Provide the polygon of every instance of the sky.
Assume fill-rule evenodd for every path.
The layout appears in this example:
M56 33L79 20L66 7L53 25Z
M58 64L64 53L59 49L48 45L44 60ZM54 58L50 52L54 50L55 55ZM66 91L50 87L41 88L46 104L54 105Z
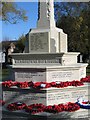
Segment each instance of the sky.
M28 21L27 22L19 21L19 23L17 24L8 24L10 23L7 24L3 22L0 21L0 41L5 40L7 38L11 40L16 40L21 36L22 36L23 33L24 35L28 33L30 29L35 28L36 28L37 24L38 14L38 2L16 2L19 8L24 8L22 9L26 10L27 15L28 17ZM39 0L34 0L37 1ZM19 0L15 0L17 1Z
M3 22L1 23L0 21L0 26L2 25L2 29L1 31L1 27L0 27L0 31L2 32L0 35L0 39L1 41L5 39L5 38L9 38L11 40L17 40L23 33L24 35L28 33L30 29L35 28L36 28L37 24L38 14L38 3L36 2L17 2L17 4L19 8L23 8L26 12L28 17L28 21L24 22L23 21L19 21L19 23L15 24L8 24L10 23L7 24Z

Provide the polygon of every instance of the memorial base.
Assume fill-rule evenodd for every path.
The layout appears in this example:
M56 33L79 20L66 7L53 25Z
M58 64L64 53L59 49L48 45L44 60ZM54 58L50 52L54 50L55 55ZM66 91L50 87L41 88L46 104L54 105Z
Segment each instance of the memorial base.
M49 88L41 90L26 88L28 89L12 88L4 88L3 91L3 99L6 103L5 106L8 106L6 105L14 102L23 102L27 104L28 105L39 103L41 103L47 106L49 105L53 105L55 104L57 105L61 103L74 102L74 104L77 100L77 99L81 97L86 100L89 100L90 92L89 93L90 84L84 84L86 85L75 87L71 86L64 88Z
M61 66L57 64L53 65L54 64L49 65L51 64L47 65L14 65L12 66L13 70L12 68L13 72L12 71L13 75L13 79L12 77L13 80L21 82L22 80L22 82L26 81L39 82L43 81L41 82L53 82L58 81L63 82L75 80L80 80L82 78L86 77L86 70L87 64L78 63L76 64L65 66Z

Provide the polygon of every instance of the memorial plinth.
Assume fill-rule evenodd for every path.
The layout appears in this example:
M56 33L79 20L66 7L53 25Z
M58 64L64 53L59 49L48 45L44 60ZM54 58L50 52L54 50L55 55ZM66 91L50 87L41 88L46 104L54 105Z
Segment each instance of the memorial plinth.
M13 62L13 67L12 65L14 75L13 80L20 81L29 81L31 80L35 82L39 82L41 81L45 82L60 81L66 81L79 80L84 77L86 76L86 68L87 64L77 63L77 57L79 53L41 53L35 54L25 53L21 53L19 54L12 54Z
M32 29L27 35L27 40L26 44L27 48L26 46L25 51L27 53L41 53L39 52L48 53L62 53L62 52L66 53L67 51L67 34L64 33L62 29L57 28L53 27L54 28L41 29L43 28Z
M37 89L37 90L30 88L32 89L28 88L22 89L16 87L8 88L10 89L5 88L7 89L4 88L3 97L6 102L6 105L11 103L12 101L15 102L20 101L26 103L28 105L37 103L41 103L47 106L50 105L58 104L59 102L59 104L64 103L64 104L71 101L71 102L75 102L77 101L76 98L83 97L86 99L88 99L88 96L90 96L89 92L90 84L86 84L85 86L80 86L74 87L70 86L66 88L47 88L47 89L45 88L41 90ZM67 92L68 90L68 94Z
M77 52L68 52L67 41L67 34L64 33L62 29L60 29L55 26L54 13L54 9L52 0L48 1L49 0L45 0L45 3L40 0L39 7L39 18L37 24L37 28L30 31L29 32L26 36L27 40L26 41L24 53L14 53L11 55L12 59L12 67L11 65L13 77L13 79L11 80L21 82L27 81L38 82L49 82L47 83L54 82L64 82L68 81L79 80L82 78L86 77L86 68L88 64L82 63L77 63L77 56L80 54ZM19 101L22 101L28 104L41 103L45 105L52 105L61 103L72 102L76 102L77 98L82 97L86 99L88 99L88 89L89 85L85 83L85 85L77 87L69 86L71 87L63 88L48 88L38 91L36 88L36 90L28 88L26 89L20 89L16 87L17 88L4 89L3 95L3 99L7 101L7 103ZM47 116L49 115L44 114Z

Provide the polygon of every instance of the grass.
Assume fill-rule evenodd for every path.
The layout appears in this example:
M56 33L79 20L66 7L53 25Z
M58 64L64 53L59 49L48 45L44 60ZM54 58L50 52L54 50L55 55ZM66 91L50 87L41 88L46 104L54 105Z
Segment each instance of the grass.
M6 79L9 75L9 69L2 69L0 72L0 81L5 81Z
M90 65L89 65L86 70L87 77L88 76L90 76Z
M87 76L90 76L90 68L88 69L87 67L86 74L87 72Z

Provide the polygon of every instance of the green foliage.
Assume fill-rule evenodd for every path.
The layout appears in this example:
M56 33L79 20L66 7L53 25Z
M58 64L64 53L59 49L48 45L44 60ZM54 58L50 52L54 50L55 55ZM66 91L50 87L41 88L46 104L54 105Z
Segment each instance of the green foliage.
M26 38L23 34L20 38L19 36L19 38L16 45L16 51L14 52L18 52L22 53L24 51Z
M10 41L5 40L1 42L3 52L4 51L6 51L10 44Z
M22 9L18 8L15 2L0 2L0 13L1 13L2 10L2 14L0 14L0 16L2 17L2 21L8 22L14 24L15 24L20 20L26 21L27 19L26 12Z
M65 31L64 32L68 34L68 50L71 51L79 51L84 55L85 55L89 56L90 54L90 33L89 35L90 29L90 5L87 1L87 3L82 2L84 3L77 2L79 3L74 2L70 3L71 2L67 3L69 2L65 3L56 3L55 6L56 7L55 10L57 23L57 27L61 28Z

